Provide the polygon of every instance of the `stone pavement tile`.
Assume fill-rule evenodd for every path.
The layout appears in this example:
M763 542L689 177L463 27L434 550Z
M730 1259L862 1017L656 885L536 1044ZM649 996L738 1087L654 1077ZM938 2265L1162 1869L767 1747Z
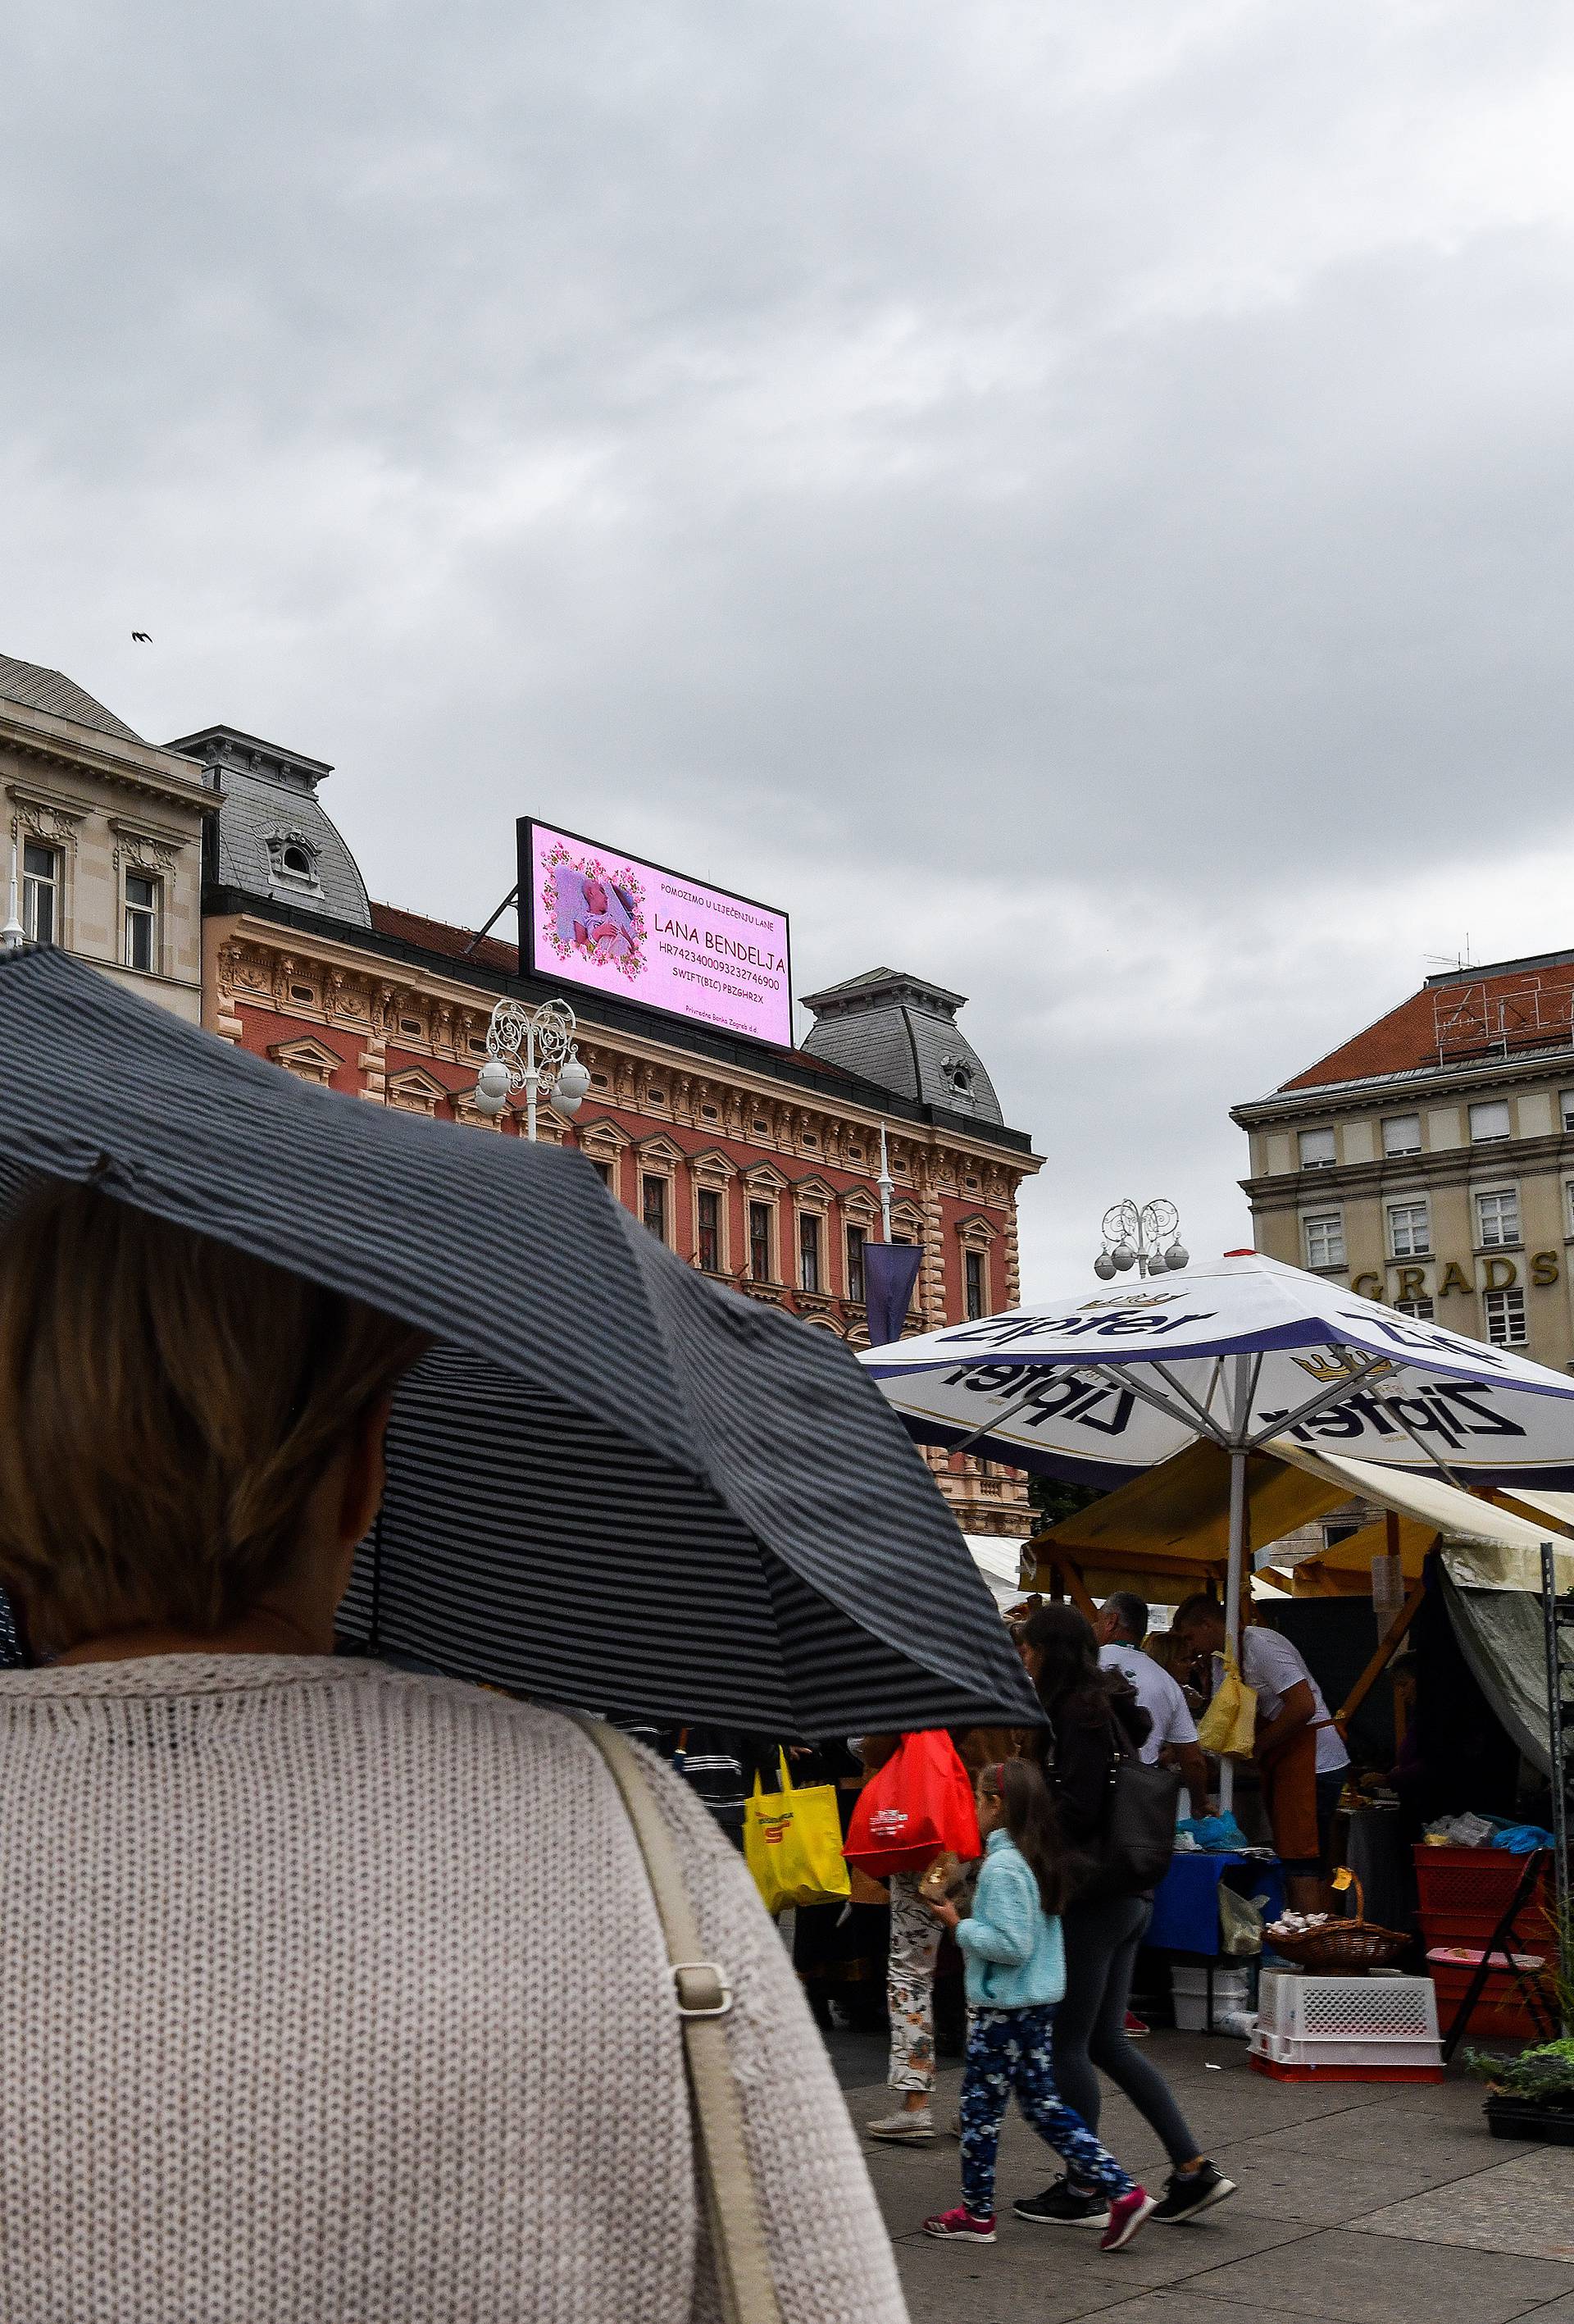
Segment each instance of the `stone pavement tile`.
M1357 2224L1367 2237L1396 2237L1454 2247L1456 2260L1463 2247L1485 2253L1528 2255L1544 2263L1563 2262L1565 2283L1553 2292L1574 2289L1574 2150L1548 2146L1532 2150L1433 2193L1420 2193L1385 2207L1372 2206ZM1492 2143L1488 2153L1502 2154L1503 2143Z
M1428 2324L1505 2324L1574 2286L1569 2267L1533 2257L1445 2247L1436 2243L1381 2238L1344 2229L1308 2236L1276 2250L1266 2265L1253 2257L1193 2277L1187 2292L1247 2305L1266 2297L1276 2310L1326 2319L1328 2324L1390 2324L1393 2318L1425 2318Z
M1359 2219L1432 2189L1437 2181L1426 2160L1427 2141L1418 2140L1412 2153L1396 2143L1395 2158L1385 2162L1351 2161L1334 2143L1323 2153L1280 2152L1273 2140L1244 2143L1225 2153L1225 2164L1254 2212L1267 2217L1331 2227Z
M894 2247L913 2324L1068 2324L1129 2301L1132 2279L1118 2273L1122 2254L1106 2259L1102 2274L1058 2275L1043 2265L1042 2256L1025 2246L1001 2241L979 2252L921 2238ZM1240 2310L1231 2310L1232 2324L1245 2324Z

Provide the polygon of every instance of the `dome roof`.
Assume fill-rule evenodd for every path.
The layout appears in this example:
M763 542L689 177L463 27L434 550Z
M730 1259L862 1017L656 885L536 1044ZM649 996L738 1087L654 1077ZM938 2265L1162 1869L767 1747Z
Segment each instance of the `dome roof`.
M805 1051L909 1099L1003 1126L1003 1112L987 1070L955 1020L966 999L923 978L881 967L803 999L817 1020L801 1045Z
M217 884L281 902L297 904L351 926L370 928L371 914L365 886L351 851L317 797L318 784L333 771L330 766L222 725L216 725L173 742L167 748L203 763L205 782L221 797L216 835Z

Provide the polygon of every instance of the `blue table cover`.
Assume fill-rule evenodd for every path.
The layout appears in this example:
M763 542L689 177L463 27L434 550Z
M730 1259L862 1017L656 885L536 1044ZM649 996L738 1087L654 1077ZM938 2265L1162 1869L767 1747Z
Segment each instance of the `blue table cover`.
M1220 1951L1218 1889L1226 1873L1244 1868L1247 1877L1231 1879L1230 1885L1251 1897L1266 1893L1269 1902L1266 1918L1272 1920L1284 1909L1283 1871L1277 1861L1235 1854L1178 1851L1155 1894L1153 1916L1143 1942L1217 1958Z

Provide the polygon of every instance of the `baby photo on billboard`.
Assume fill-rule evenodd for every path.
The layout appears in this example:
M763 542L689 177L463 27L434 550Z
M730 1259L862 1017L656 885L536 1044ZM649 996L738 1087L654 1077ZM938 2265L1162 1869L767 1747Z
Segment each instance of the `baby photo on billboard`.
M642 973L645 930L641 887L626 867L613 874L595 858L575 859L562 848L552 851L542 897L548 916L547 932L554 950L565 960L575 957L596 965L613 968L631 980Z

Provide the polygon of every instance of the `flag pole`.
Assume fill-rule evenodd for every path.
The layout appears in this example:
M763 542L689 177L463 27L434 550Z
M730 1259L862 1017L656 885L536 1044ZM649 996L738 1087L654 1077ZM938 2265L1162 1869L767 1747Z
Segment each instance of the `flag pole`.
M888 1245L892 1240L892 1224L891 1207L894 1185L889 1169L886 1124L881 1120L880 1127L880 1175L877 1183L879 1196L882 1225L882 1240Z

